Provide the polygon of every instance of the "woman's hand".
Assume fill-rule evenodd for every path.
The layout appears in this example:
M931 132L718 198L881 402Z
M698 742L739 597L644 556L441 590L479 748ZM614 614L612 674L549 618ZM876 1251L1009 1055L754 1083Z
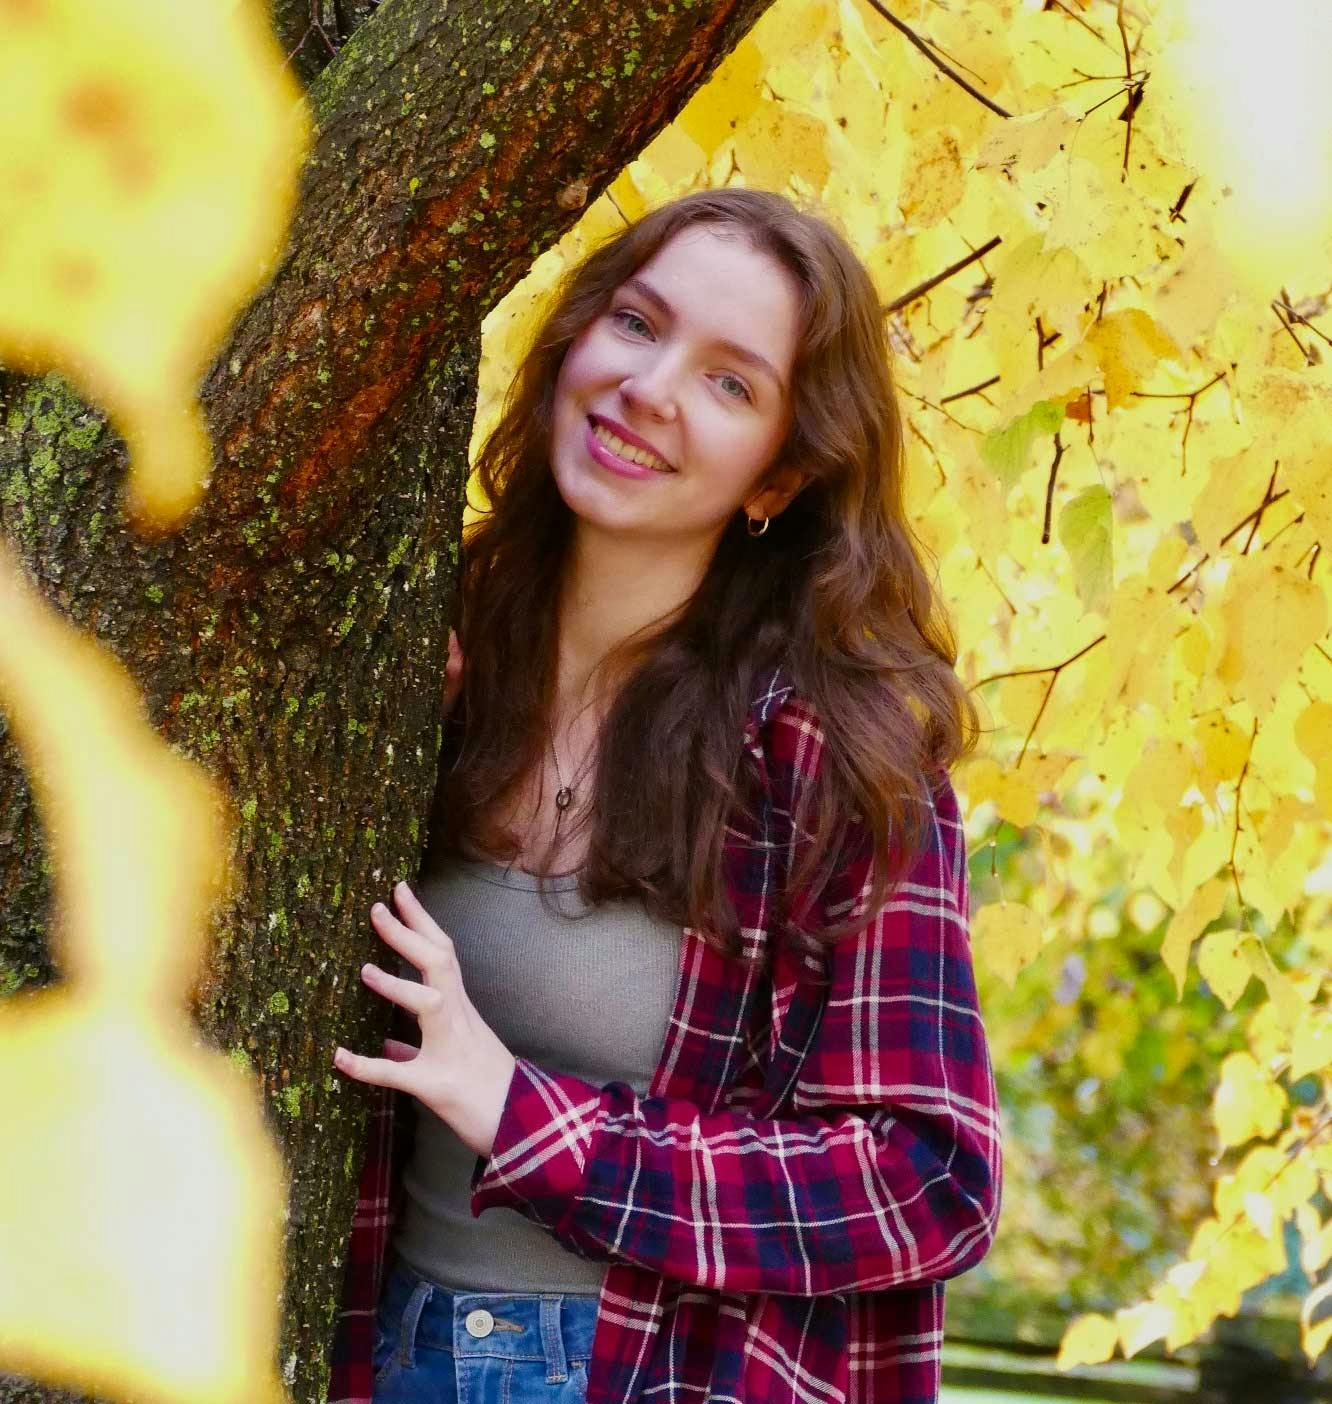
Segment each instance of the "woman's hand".
M451 711L461 690L464 659L455 630L450 627L443 693L443 714L447 717Z
M361 970L362 979L371 989L417 1016L423 1038L419 1050L395 1040L385 1040L386 1059L358 1056L338 1047L333 1065L355 1080L408 1092L453 1129L467 1147L482 1157L490 1154L517 1061L480 1016L465 992L452 940L437 925L404 881L394 888L394 900L405 921L378 902L371 910L371 920L381 938L421 972L423 983L397 977L368 962Z

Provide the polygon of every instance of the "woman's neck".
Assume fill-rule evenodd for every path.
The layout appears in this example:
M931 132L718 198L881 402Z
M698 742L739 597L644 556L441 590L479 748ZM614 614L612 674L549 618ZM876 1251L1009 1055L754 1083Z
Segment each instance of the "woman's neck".
M560 651L558 693L564 704L576 707L587 701L587 686L592 671L611 649L646 626L661 623L691 597L702 579L710 558L695 542L682 542L677 550L659 540L646 547L642 541L593 531L580 521L571 544L559 606Z

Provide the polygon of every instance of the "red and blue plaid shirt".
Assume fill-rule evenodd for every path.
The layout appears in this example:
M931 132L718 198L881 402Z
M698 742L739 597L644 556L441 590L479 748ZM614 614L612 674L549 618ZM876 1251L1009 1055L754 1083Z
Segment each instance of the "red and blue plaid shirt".
M727 1404L935 1404L939 1392L945 1280L975 1266L993 1241L1001 1197L1001 1135L995 1087L974 981L970 949L965 838L954 787L941 773L930 788L932 816L924 846L885 910L861 931L816 955L777 940L777 892L794 850L793 806L824 758L824 731L779 667L752 706L743 739L763 782L757 824L727 843L728 882L752 965L725 958L686 927L673 1015L647 1096L618 1081L599 1087L519 1057L491 1154L477 1159L472 1181L472 1216L498 1204L519 1211L579 1257L607 1263L588 1375L587 1403ZM376 1090L331 1364L333 1404L370 1404L375 1317L400 1195L406 1094ZM841 921L868 892L873 856L864 845L815 898L827 919Z

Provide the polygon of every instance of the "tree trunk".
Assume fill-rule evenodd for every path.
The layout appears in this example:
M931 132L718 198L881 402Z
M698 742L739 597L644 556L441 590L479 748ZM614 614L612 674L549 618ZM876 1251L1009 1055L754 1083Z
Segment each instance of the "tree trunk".
M354 1191L364 1104L357 1090L330 1072L334 1043L375 1050L387 1026L388 1005L363 990L356 973L378 948L367 910L399 877L414 877L437 758L444 639L454 603L457 545L482 317L591 199L669 121L770 0L676 0L655 13L627 0L392 0L319 2L343 26L365 19L310 88L319 131L289 241L270 283L245 312L203 383L216 457L207 499L175 536L139 539L122 522L123 444L60 378L0 374L0 524L45 596L117 655L139 684L155 726L224 781L242 818L232 856L235 890L221 912L195 1005L206 1040L257 1070L292 1179L281 1365L296 1401L321 1399ZM0 993L11 994L58 977L43 939L50 884L38 819L0 716ZM0 1389L3 1400L59 1397L15 1382ZM284 0L278 16L297 14L306 0Z

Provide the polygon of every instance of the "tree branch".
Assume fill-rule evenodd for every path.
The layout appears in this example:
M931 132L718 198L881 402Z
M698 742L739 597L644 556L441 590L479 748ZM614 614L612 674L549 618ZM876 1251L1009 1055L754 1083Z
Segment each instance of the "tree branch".
M486 312L579 216L558 194L581 181L592 199L663 126L766 6L769 0L721 0L668 10L645 28L631 0L612 0L576 11L579 28L573 32L540 0L497 0L440 6L433 0L401 0L383 6L356 33L310 89L319 135L304 173L301 211L272 282L252 304L205 380L203 397L219 452L208 503L200 512L209 553L261 564L321 537L346 509L346 473L440 346L475 336ZM268 483L280 510L273 530L236 539L238 527L268 515L255 490Z

